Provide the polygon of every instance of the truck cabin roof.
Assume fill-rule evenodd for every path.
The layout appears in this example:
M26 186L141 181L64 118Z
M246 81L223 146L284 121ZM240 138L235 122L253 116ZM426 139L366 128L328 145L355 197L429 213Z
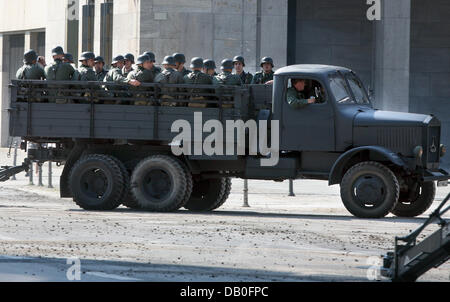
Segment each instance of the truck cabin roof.
M328 77L329 75L337 72L338 71L345 73L351 72L351 70L347 68L335 66L325 65L307 65L293 65L282 68L276 71L275 76L301 77L305 77L312 76L322 78Z

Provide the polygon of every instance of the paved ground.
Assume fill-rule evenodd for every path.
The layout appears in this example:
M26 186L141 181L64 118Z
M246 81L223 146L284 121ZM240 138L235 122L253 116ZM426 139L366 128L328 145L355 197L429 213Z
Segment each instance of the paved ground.
M0 256L0 281L68 281L67 276L76 276L78 264L67 258L80 258L80 281L336 281L368 280L367 276L377 275L372 266L379 264L380 255L392 249L394 236L406 234L420 225L424 218L402 219L391 216L377 220L363 220L352 217L340 202L339 187L328 187L326 183L314 181L296 181L295 186L296 197L288 197L288 183L250 181L250 208L242 208L243 181L235 180L230 200L219 211L208 214L195 214L182 210L176 213L160 214L135 211L124 208L109 212L88 212L80 210L72 201L59 199L57 189L40 188L28 185L28 181L22 173L17 180L0 184ZM422 281L450 281L450 262L424 275ZM0 150L1 164L12 164L11 159L6 159L6 150ZM439 190L435 208L449 190L444 188ZM58 184L57 177L62 169L55 169L54 185Z

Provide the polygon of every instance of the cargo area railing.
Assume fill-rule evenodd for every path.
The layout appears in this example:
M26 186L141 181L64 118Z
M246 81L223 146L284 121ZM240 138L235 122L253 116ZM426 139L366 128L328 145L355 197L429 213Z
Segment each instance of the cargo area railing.
M218 108L234 106L240 107L245 98L248 94L248 90L240 86L172 84L143 83L138 88L127 84L108 82L55 81L17 80L13 80L10 86L12 91L11 96L11 101L16 102L78 104L100 104L133 105L140 102L146 102L151 106L157 106L164 104L171 106L188 106L193 104L202 105L206 105L206 107Z

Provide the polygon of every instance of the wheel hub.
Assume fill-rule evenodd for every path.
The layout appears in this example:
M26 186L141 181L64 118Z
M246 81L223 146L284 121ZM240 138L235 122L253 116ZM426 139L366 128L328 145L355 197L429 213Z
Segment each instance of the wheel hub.
M355 198L362 204L366 206L377 206L381 204L385 198L386 194L386 189L384 184L381 179L375 176L366 176L361 177L357 179L353 186L353 193Z
M144 188L146 193L153 199L157 201L159 200L162 201L170 192L172 188L172 183L169 176L165 171L159 170L153 170L148 173L144 183Z

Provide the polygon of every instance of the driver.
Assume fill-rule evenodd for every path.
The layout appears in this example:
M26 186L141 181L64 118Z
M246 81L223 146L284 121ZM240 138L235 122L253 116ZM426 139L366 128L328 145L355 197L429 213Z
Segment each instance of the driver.
M305 79L292 79L292 87L287 90L287 100L289 104L290 105L295 108L303 108L310 104L312 104L316 103L316 98L314 97L307 99L304 93L306 83Z

